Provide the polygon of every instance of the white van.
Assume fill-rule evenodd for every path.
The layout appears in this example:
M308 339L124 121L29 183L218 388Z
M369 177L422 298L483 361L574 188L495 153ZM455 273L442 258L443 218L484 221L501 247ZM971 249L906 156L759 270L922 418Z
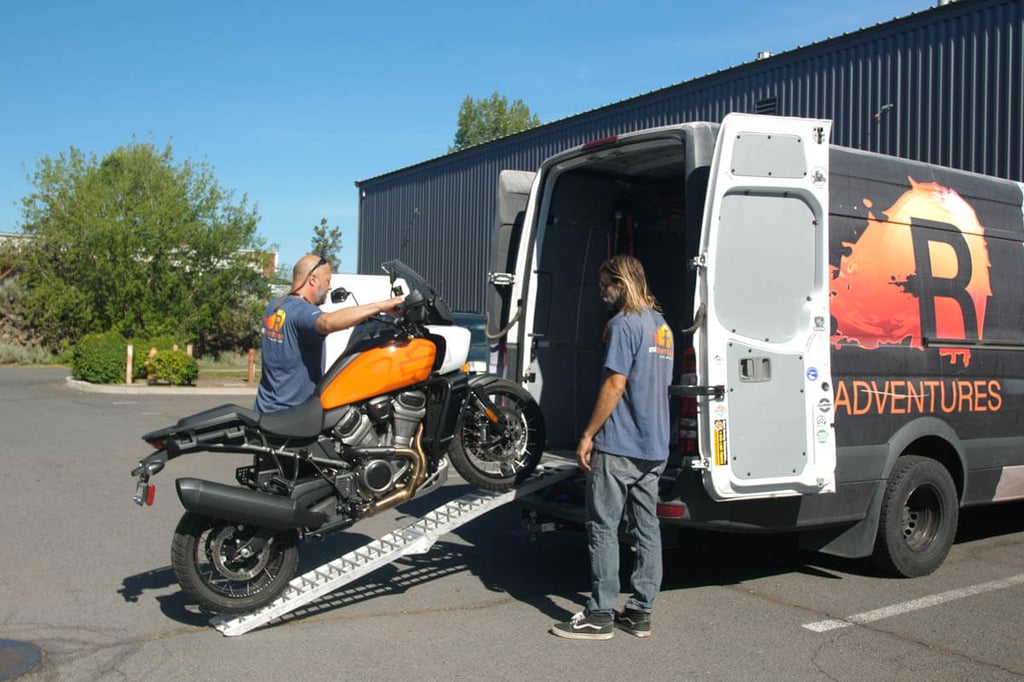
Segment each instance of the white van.
M545 417L549 449L571 452L594 404L601 376L606 310L598 297L598 265L612 254L631 253L640 259L676 337L673 440L658 510L664 525L743 531L799 532L804 547L849 558L873 555L885 570L900 576L926 575L940 565L954 540L959 508L1024 498L1024 261L1023 186L1015 182L829 144L831 121L730 113L721 123L694 122L628 133L590 142L547 159L536 173L505 171L500 180L490 333L506 331L495 353L499 367L537 396ZM572 510L560 505L534 505L549 516L568 519Z

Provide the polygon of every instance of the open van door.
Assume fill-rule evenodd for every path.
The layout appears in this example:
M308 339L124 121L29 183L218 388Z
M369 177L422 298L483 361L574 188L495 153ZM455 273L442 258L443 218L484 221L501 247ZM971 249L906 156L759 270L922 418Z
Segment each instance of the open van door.
M490 371L503 376L507 360L508 342L506 336L508 329L519 319L519 310L512 311L512 294L524 221L524 215L536 175L534 171L502 170L499 174L497 205L497 222L493 236L492 255L489 282L492 286L487 303L485 332L491 348Z
M836 455L830 355L828 201L830 121L782 117L729 114L721 125L711 170L699 256L694 260L699 274L695 310L704 305L705 322L694 337L701 408L700 439L704 484L715 500L747 499L834 492Z

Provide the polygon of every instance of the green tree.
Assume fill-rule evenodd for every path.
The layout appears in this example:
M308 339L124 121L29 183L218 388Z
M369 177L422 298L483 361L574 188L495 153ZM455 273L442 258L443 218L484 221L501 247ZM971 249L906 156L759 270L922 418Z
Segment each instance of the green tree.
M280 262L277 267L272 279L272 285L281 285L286 287L290 286L292 279L292 271L293 267L291 264Z
M313 228L314 234L310 241L311 249L310 253L322 255L333 264L338 263L338 256L342 248L342 234L339 227L329 227L327 218L322 218L319 225Z
M30 238L23 247L24 308L26 321L52 349L73 343L85 333L115 331L130 339L174 334L195 342L200 353L245 347L257 342L260 304L268 295L262 268L262 241L256 234L258 214L247 206L245 196L238 205L231 202L232 194L221 189L206 163L174 165L170 144L160 152L152 144L133 143L108 153L102 160L73 148L55 158L42 158L31 181L36 191L22 199L23 229Z
M453 144L447 151L452 152L526 130L541 125L537 114L531 114L529 107L524 104L521 99L516 99L510 104L505 96L495 91L490 98L475 100L468 95L461 104L458 116L458 125Z

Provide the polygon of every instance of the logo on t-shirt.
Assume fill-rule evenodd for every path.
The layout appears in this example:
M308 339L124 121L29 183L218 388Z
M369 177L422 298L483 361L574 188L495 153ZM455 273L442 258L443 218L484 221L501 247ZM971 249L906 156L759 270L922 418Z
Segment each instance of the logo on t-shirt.
M671 358L673 355L673 336L670 328L667 324L663 324L654 332L654 345L649 348L649 352L654 353Z
M276 341L283 341L283 331L286 315L284 309L279 309L271 315L263 319L262 335Z

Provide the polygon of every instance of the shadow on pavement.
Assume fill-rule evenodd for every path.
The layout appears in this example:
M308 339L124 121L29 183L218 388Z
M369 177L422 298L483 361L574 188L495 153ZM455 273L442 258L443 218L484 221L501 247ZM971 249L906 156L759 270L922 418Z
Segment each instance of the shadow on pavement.
M510 503L464 525L453 533L461 542L440 539L425 555L408 555L266 626L304 619L383 596L399 595L413 588L466 571L478 577L487 589L531 605L555 621L567 619L574 612L560 605L566 601L583 606L590 589L586 537L580 530L545 533L533 539L522 527L520 507ZM774 575L798 573L842 580L840 573L884 577L869 559L849 560L799 549L796 534L734 534L717 532L691 531L683 533L677 546L664 549L664 591L716 585L732 585ZM1024 502L963 511L956 542L960 543L1024 530ZM374 539L358 532L341 532L320 541L303 542L298 573L306 572ZM402 515L393 525L393 529L402 528L437 507L473 489L467 485L450 485L398 508ZM171 569L166 567L125 578L120 593L127 602L136 602L145 591L161 589L177 584ZM167 618L189 625L205 625L209 618L189 607L181 590L157 598ZM621 579L625 590L631 565L631 551L624 547L621 565Z

